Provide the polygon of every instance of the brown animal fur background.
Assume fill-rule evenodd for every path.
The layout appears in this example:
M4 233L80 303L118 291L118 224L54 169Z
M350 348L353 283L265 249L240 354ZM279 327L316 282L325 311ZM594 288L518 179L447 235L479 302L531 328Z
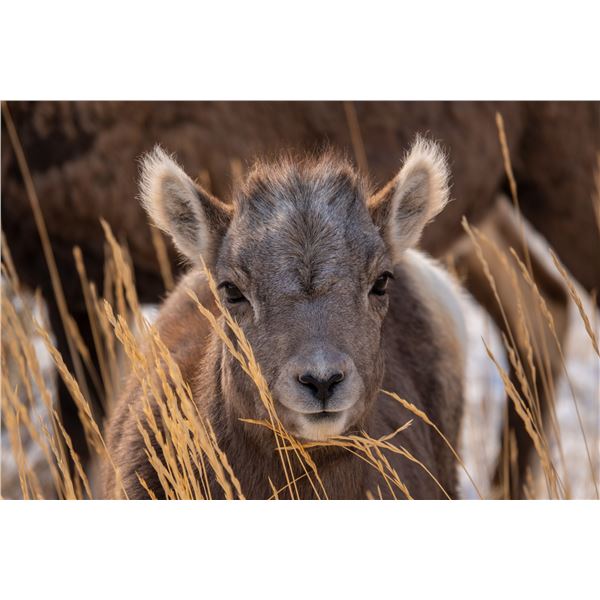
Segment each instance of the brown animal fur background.
M70 265L72 245L79 243L93 274L103 261L103 235L98 220L101 215L129 246L141 290L153 299L161 288L156 259L143 212L136 200L137 159L158 141L169 151L175 152L186 171L207 182L216 196L228 201L238 159L242 165L256 156L275 153L283 148L312 149L329 143L353 155L351 132L343 102L17 102L9 104L31 169L54 247L60 258ZM453 202L425 233L421 246L436 257L442 254L461 232L460 218L463 214L475 224L488 211L498 191L506 185L494 116L498 110L503 115L523 213L554 247L577 280L588 289L600 289L600 241L592 207L593 177L600 145L600 102L355 102L355 108L368 166L375 183L381 186L393 176L416 133L422 132L441 142L448 152L453 179ZM2 224L23 278L34 286L43 282L45 272L30 209L7 136L2 135Z

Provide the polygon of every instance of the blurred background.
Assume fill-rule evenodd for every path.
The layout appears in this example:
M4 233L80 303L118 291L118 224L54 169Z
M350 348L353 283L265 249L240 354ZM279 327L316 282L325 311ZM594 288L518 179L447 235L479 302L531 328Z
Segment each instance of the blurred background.
M418 133L436 139L447 150L452 176L452 203L426 230L420 245L454 272L466 289L464 303L469 332L467 403L461 451L470 474L485 497L522 498L595 498L600 477L600 360L598 354L598 293L600 282L600 102L9 102L2 105L2 496L7 497L63 497L52 463L58 460L46 438L67 437L54 431L60 422L73 448L62 456L67 463L75 452L90 477L92 490L74 494L78 497L93 496L95 449L67 373L73 375L99 431L121 384L123 367L117 347L95 312L102 297L126 311L115 281L114 261L101 220L110 228L132 268L137 295L149 320L184 268L167 238L149 226L136 198L139 157L159 142L196 180L226 203L253 160L286 151L317 152L331 146L350 158L378 189L396 174L404 154ZM464 475L461 489L465 498L477 497L472 483Z

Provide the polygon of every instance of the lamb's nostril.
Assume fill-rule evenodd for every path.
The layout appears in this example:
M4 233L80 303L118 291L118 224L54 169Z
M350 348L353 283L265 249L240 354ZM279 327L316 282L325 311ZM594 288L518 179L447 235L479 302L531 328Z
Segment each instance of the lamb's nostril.
M341 372L339 372L334 374L330 377L328 382L330 386L334 386L336 384L340 382L344 379L344 374Z
M309 373L306 373L298 377L299 383L309 388L314 396L321 401L327 401L333 394L335 386L344 379L344 374L340 372L331 375L328 379L315 377Z

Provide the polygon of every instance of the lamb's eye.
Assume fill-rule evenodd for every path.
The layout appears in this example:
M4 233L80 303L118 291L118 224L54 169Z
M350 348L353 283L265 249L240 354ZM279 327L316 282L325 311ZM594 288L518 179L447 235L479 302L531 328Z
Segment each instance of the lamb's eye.
M370 293L375 295L382 296L386 294L387 285L389 279L393 277L392 273L388 272L384 272L376 279L370 291Z
M238 287L230 282L224 282L219 285L219 289L224 289L226 299L228 303L234 304L242 302L246 300L245 296L241 292Z

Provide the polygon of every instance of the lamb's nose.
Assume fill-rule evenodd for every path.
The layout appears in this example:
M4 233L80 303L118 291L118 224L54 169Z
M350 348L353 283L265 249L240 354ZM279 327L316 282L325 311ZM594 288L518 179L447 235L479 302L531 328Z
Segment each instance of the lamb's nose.
M322 378L316 377L309 373L306 373L298 377L299 383L310 389L314 397L323 402L327 401L333 394L335 386L344 379L344 374L341 372L337 372L327 378Z

